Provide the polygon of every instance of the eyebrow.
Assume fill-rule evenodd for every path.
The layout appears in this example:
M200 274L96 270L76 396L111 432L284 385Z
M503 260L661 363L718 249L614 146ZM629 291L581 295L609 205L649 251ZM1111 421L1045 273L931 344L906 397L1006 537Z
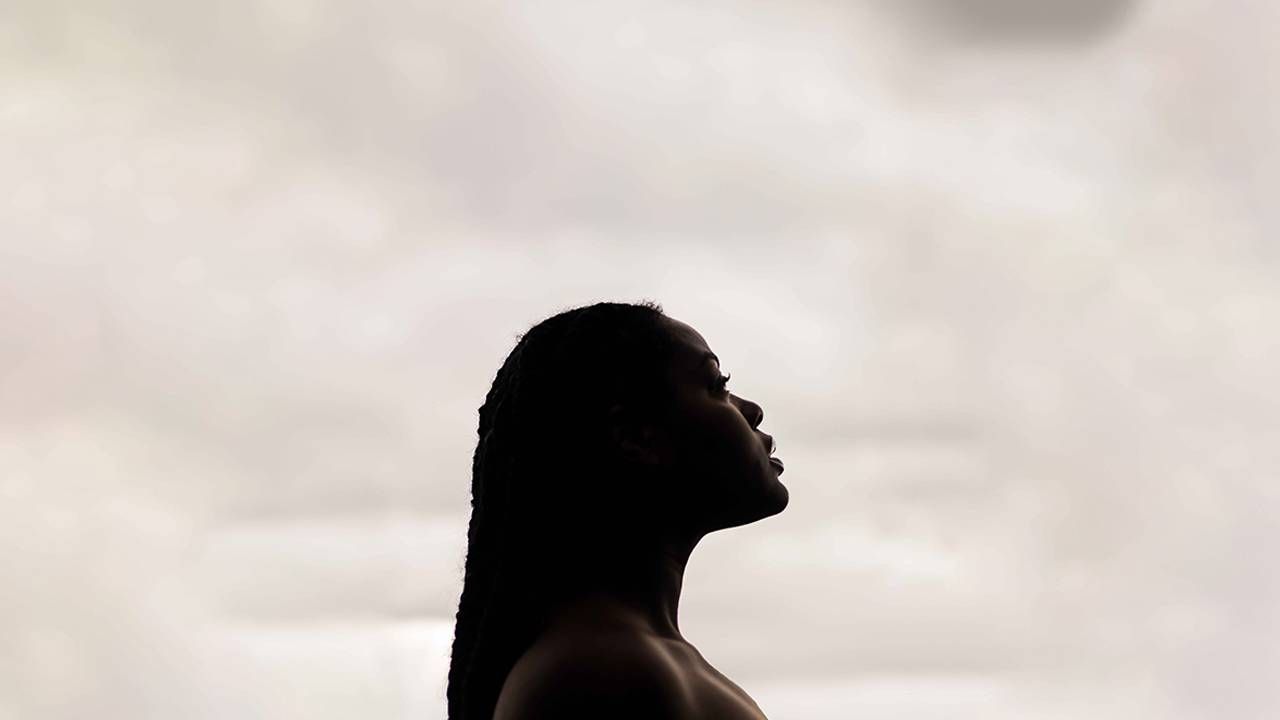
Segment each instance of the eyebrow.
M702 354L699 358L699 366L708 359L714 360L718 366L720 363L719 358L712 352L709 351Z

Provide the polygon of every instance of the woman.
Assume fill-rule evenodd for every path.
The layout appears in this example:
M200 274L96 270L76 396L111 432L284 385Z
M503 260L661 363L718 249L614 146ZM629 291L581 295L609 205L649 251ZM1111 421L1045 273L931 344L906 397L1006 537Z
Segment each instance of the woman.
M693 547L709 532L748 523L782 512L789 500L771 437L757 430L764 416L760 406L729 391L717 358L699 333L648 301L637 304L601 303L560 312L523 333L501 367L480 411L479 440L473 460L472 501L464 584L457 614L447 693L449 720L525 720L586 718L763 719L763 713L745 692L710 666L679 631L677 612L684 570Z

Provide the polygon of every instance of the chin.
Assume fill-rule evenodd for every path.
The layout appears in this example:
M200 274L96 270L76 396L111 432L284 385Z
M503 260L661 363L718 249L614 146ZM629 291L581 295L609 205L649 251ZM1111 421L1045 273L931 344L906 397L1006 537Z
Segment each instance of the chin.
M756 522L781 513L789 503L789 491L777 479L772 479L765 494L754 497L745 504L732 516L726 519L719 524L722 529L741 526Z
M778 514L785 510L789 503L789 490L780 481L775 480L773 489L774 491L773 496L775 509L764 517L766 517Z

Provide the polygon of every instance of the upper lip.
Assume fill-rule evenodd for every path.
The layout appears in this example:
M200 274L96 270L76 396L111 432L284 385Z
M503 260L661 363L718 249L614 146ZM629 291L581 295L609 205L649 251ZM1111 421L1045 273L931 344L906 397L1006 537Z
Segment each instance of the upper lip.
M772 436L762 433L762 435L765 440L765 448L769 456L772 456L776 448L776 444Z

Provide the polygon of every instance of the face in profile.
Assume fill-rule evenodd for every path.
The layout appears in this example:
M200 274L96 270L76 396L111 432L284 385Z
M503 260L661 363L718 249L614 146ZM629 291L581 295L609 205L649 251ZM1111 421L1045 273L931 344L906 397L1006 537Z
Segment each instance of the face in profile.
M685 323L664 316L674 344L667 380L673 394L669 411L649 428L644 442L652 454L647 458L657 469L655 486L646 489L659 493L661 506L686 524L702 532L737 526L780 513L789 502L789 492L779 479L782 469L770 460L773 438L758 429L765 415L759 405L737 394L723 380L728 374L701 334Z

